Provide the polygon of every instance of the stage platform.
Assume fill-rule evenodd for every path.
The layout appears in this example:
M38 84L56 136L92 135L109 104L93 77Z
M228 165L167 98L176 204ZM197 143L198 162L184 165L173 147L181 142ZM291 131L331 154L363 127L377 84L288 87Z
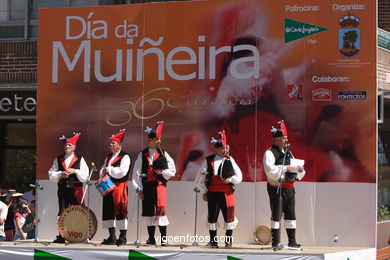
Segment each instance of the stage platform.
M302 251L284 249L276 252L266 246L262 250L262 246L249 244L237 244L232 248L226 249L223 247L216 249L206 247L202 245L194 247L188 245L172 244L166 247L142 245L138 247L130 244L121 247L113 246L99 245L100 241L92 241L93 244L55 244L48 241L40 241L40 243L33 241L24 241L20 242L0 242L0 260L27 260L60 259L85 260L89 259L100 260L113 259L117 260L124 259L173 259L177 260L206 259L214 260L221 259L252 259L277 260L281 259L296 260L304 259L305 260L323 259L328 260L372 260L376 259L376 248L329 247L324 247L304 246Z

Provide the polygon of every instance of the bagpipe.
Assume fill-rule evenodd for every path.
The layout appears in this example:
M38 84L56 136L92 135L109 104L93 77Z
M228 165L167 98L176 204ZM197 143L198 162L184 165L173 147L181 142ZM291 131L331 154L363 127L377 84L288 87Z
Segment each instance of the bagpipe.
M160 155L158 158L153 161L153 165L152 166L154 170L160 170L162 171L168 169L168 164L167 160L165 156L165 154L160 147L159 145L156 149Z
M218 175L223 179L226 179L231 177L235 175L235 173L232 162L231 161L230 153L230 148L228 145L226 148L226 152L225 157L227 158L223 160L221 165L219 169Z

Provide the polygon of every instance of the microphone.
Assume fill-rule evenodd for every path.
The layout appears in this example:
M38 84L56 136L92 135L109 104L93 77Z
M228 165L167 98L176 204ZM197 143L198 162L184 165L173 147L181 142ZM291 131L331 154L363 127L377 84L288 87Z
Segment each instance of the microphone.
M292 145L289 143L285 145L285 148L288 148Z

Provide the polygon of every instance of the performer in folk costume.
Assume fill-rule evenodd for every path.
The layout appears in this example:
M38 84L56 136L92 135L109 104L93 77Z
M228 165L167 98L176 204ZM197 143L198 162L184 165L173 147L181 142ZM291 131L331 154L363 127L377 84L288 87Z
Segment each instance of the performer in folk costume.
M126 244L127 240L126 236L128 223L127 217L128 211L127 204L128 206L128 188L127 183L129 175L131 162L130 155L122 150L122 144L126 130L124 128L110 138L110 148L111 152L107 156L100 171L100 176L101 178L107 175L115 185L115 188L103 197L103 211L102 215L103 223L103 228L108 228L109 233L109 237L103 240L102 244L108 245L112 245L116 244L118 246ZM116 239L116 228L120 230L120 234L118 239Z
M169 223L166 212L167 181L174 176L175 176L176 170L174 162L170 155L160 147L162 135L163 123L161 120L157 124L155 129L147 127L145 132L148 136L148 147L139 153L133 169L133 185L142 201L142 215L147 222L147 229L149 237L146 243L148 244L155 245L156 241L154 236L155 232L155 226L158 226L161 234L161 245L166 247L167 243L166 234L167 236L167 226Z
M221 210L225 221L224 229L226 230L225 247L232 247L233 233L233 229L237 226L238 221L235 215L234 185L241 183L242 179L242 173L232 156L229 155L229 147L226 139L225 130L219 133L220 138L217 140L212 138L211 143L214 144L215 149L215 153L207 157L203 162L197 174L196 183L205 173L204 182L200 182L201 187L200 188L206 192L203 195L203 200L208 202L208 218L210 238L209 247L217 248L218 244L216 240L217 232L217 222L220 210Z
M64 153L55 158L51 167L48 172L50 180L58 184L58 189L57 193L59 206L58 217L64 209L71 205L80 205L83 194L83 182L87 181L89 173L89 169L83 157L79 154L75 154L76 144L81 134L79 133L74 133L74 136L70 138L63 136L59 138L64 144ZM59 234L53 242L56 243L65 243L65 239Z
M301 246L296 241L296 226L295 203L295 194L294 183L296 179L300 180L304 177L305 173L303 166L294 166L290 164L293 158L292 152L288 148L288 140L286 127L283 120L278 122L279 126L278 129L272 127L273 145L264 153L263 162L268 184L267 189L270 200L270 203L272 215L271 219L272 247L276 250L281 250L282 248L280 241L280 219L282 214L284 214L284 221L286 230L288 237L288 246L298 248ZM281 202L279 199L278 189L279 181L281 181ZM284 156L285 156L284 166L283 164Z

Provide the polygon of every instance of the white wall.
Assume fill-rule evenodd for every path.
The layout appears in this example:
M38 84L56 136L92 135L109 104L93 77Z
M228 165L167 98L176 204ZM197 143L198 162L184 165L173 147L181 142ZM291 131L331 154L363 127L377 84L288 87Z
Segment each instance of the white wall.
M376 208L375 199L375 184L359 183L316 183L300 182L295 184L296 196L297 231L297 240L304 245L319 246L332 246L333 233L337 233L340 239L338 246L369 247L375 247ZM258 225L269 225L270 217L269 201L265 182L259 183L243 183L237 186L236 193L236 215L240 223L234 232L234 243L254 243L253 233ZM185 207L192 194L194 185L192 182L168 182L168 189L167 213L171 224L168 227L168 235L194 235L194 200L190 203L188 214L184 214ZM58 210L57 201L57 185L49 180L39 181L44 188L38 192L38 210L41 221L38 230L38 238L43 239L54 239L57 233L56 216ZM91 207L98 219L98 231L92 240L101 240L107 236L108 232L102 228L101 222L102 208L102 198L93 185L90 194ZM136 216L134 213L134 221L130 223L135 194L129 181L129 215L128 242L130 243L136 240ZM198 205L198 235L209 235L206 225L207 215L207 208L200 195ZM142 221L140 241L144 242L147 238L146 226ZM283 227L282 242L286 242L287 240ZM218 235L223 235L224 231L221 227L218 231ZM218 222L223 226L223 219L221 214Z

